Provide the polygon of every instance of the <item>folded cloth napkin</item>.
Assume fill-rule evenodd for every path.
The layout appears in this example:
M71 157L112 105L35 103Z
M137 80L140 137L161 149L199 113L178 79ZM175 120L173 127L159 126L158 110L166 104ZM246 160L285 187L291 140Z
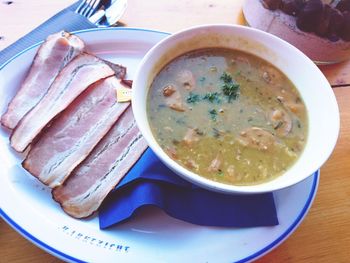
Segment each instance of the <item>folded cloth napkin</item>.
M96 27L96 25L92 24L88 19L74 12L78 5L79 1L61 11L49 19L29 33L8 47L4 49L0 52L0 65L1 65L18 53L36 43L46 39L48 35L64 30L69 32Z
M99 210L99 218L100 228L103 229L125 221L132 217L137 210L141 207L150 205L159 207L169 215L175 218L195 224L209 226L234 227L244 227L271 226L279 224L274 201L272 193L249 195L231 195L219 193L200 188L184 180L175 174L164 165L159 160L151 150L148 148L141 158L133 167L120 183L109 195L105 200Z

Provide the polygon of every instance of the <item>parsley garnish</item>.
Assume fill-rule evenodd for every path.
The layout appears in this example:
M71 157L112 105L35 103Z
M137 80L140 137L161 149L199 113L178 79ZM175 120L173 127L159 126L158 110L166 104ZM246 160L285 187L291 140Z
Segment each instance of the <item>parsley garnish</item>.
M199 102L200 100L200 96L197 94L195 94L191 92L190 93L186 100L188 104L189 103L194 103L192 104Z
M205 94L203 97L204 100L207 100L212 103L220 103L221 101L219 97L221 95L217 92L212 92Z
M218 114L216 110L217 109L213 109L209 111L210 117L213 121L216 121L217 117L217 113Z
M225 83L228 83L233 82L232 76L226 72L225 72L221 75L220 79Z
M238 98L240 85L233 80L231 75L226 72L224 72L220 78L223 82L222 89L223 93L227 98L229 103L232 100L234 100Z

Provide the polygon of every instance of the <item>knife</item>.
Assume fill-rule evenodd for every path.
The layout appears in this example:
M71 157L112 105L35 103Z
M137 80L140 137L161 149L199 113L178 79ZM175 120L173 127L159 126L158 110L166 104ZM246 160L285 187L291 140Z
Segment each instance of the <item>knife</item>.
M127 0L112 0L109 7L105 9L104 7L100 9L92 15L89 19L90 22L97 25L99 27L107 27L113 25L118 21L125 11L127 7Z

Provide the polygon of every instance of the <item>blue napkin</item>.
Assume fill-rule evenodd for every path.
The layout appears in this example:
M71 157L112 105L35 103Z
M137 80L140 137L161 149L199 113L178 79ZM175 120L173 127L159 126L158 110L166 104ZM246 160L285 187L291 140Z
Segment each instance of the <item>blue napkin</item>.
M104 229L125 221L132 217L139 208L146 206L155 206L160 208L172 217L198 225L228 227L242 227L273 226L278 224L278 220L274 201L272 193L249 195L230 195L214 192L200 188L184 180L171 171L163 164L160 161L150 149L147 149L141 158L133 167L120 183L108 196L103 203L99 210L99 218L100 228Z
M4 49L0 52L0 66L18 53L31 46L47 38L48 35L64 30L70 32L83 29L87 29L96 27L96 25L92 24L88 19L74 12L78 5L80 1L79 1L61 11L52 17L20 39L13 44L8 47Z

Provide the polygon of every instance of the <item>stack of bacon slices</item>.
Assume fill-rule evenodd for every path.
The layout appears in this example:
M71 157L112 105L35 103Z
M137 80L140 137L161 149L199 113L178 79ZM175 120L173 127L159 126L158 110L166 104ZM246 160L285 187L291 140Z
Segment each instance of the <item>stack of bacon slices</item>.
M126 74L126 67L105 61L85 51L85 44L78 37L65 32L60 32L48 37L38 50L30 69L18 92L9 104L6 112L2 115L1 120L2 125L12 130L10 141L12 147L19 152L24 152L25 156L22 166L35 177L52 189L52 196L61 206L67 214L77 218L87 217L97 210L103 200L140 157L148 146L139 131L135 123L129 102L117 103L116 90L121 87L121 82L131 84L127 81L123 81Z

